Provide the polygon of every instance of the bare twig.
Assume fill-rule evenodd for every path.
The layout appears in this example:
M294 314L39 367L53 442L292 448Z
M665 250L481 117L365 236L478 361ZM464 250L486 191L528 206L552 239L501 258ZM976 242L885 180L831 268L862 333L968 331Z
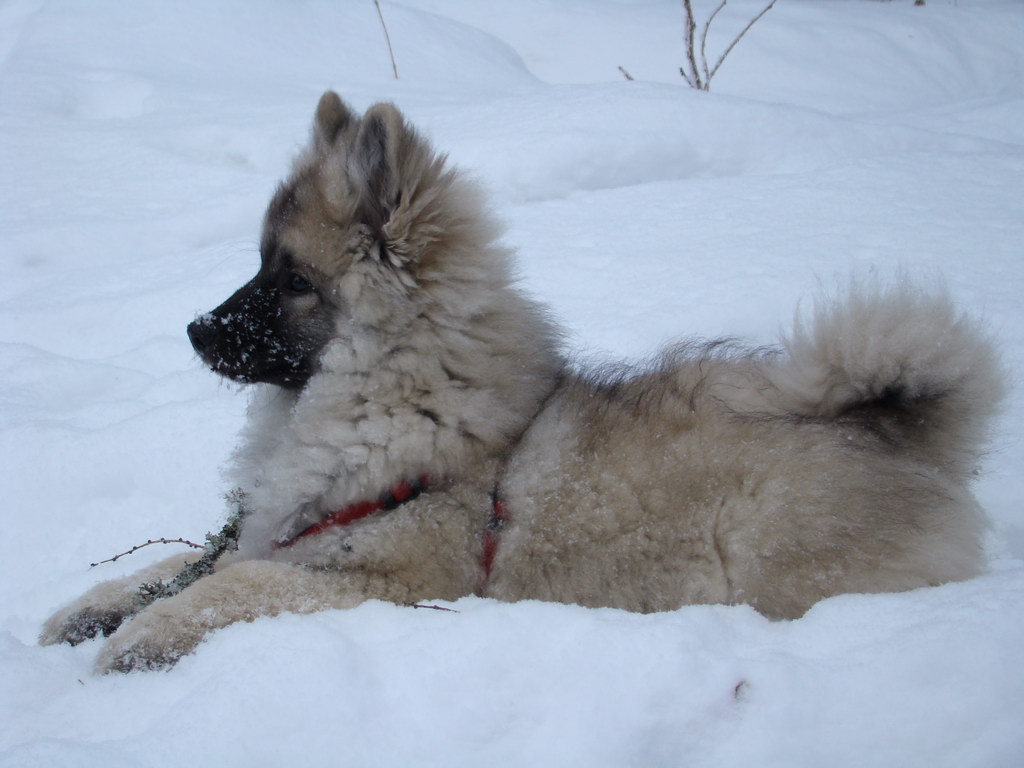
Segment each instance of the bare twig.
M708 76L708 82L717 71L726 57L750 28L768 12L775 4L777 0L771 0L768 5L757 14L743 29L732 42L718 60L718 61Z
M710 83L711 75L708 70L706 54L706 45L708 32L712 22L719 12L725 7L727 0L723 0L720 4L712 13L706 21L702 32L701 43L701 58L704 75L705 83Z
M384 33L393 70L394 78L399 79L398 71L388 30L382 12L379 0L374 0L374 2Z
M413 603L411 603L407 606L417 609L428 609L440 611L459 613L458 610L441 606Z
M145 583L139 586L134 598L136 605L140 610L156 600L177 594L200 578L213 572L217 562L224 553L237 549L242 524L248 512L245 506L246 496L239 488L227 494L226 500L233 509L221 531L216 534L207 533L202 556L196 560L185 564L178 573L169 581L160 581Z
M619 72L620 71L627 81L632 81L635 79L631 75L621 64L618 68Z
M131 554L147 546L155 544L168 544L177 543L184 544L197 549L203 549L203 545L181 538L172 539L166 538L150 539L142 544L134 546L127 551L118 554L110 558L89 564L91 568L101 564L114 562L123 557Z
M689 68L689 74L683 68L679 68L681 73L692 88L697 89L706 90L700 79L700 73L698 69L695 56L694 39L696 27L691 0L683 0L684 9L686 13L686 49Z
M683 5L686 16L685 25L686 66L680 68L680 73L691 88L708 91L711 80L722 64L724 60L752 26L774 6L777 0L771 0L740 32L732 41L718 59L714 67L709 67L706 51L707 38L711 24L729 0L722 0L708 18L703 27L700 40L700 62L698 66L696 47L696 25L691 0L683 0Z

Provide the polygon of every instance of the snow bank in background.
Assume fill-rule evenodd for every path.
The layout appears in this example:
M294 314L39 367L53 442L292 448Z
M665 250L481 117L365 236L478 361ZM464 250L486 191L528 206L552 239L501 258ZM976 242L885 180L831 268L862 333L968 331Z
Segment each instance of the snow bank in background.
M437 138L454 136L457 143L453 158L479 175L504 198L514 201L562 198L576 192L638 185L657 181L699 179L711 177L801 173L821 169L850 158L897 156L917 152L982 152L991 145L974 137L844 119L788 105L757 103L726 97L710 99L700 93L662 84L610 83L585 86L564 86L483 101L440 117L427 112L423 119ZM476 127L483 123L495 127L483 136Z
M158 535L200 538L221 519L221 465L234 443L246 398L194 362L183 328L194 314L214 306L255 271L261 209L303 139L319 92L333 86L358 107L393 99L453 159L488 185L529 290L550 304L584 358L644 358L673 337L734 335L770 344L801 300L855 271L945 279L963 307L985 315L1004 344L1015 383L1024 369L1024 49L1024 6L996 0L889 2L781 0L732 52L706 95L687 90L678 76L682 17L677 0L492 0L417 0L383 5L402 80L395 81L372 2L228 2L180 7L154 1L81 3L23 1L0 5L0 244L5 279L0 282L0 438L6 531L0 539L0 765L312 765L967 766L1011 768L1024 761L1024 669L1016 662L1024 636L1024 401L1014 392L977 491L993 520L990 573L970 582L899 595L839 597L823 602L799 621L771 623L745 607L694 607L648 616L564 606L464 599L450 613L370 603L352 611L264 620L218 632L170 673L91 677L97 645L41 649L34 637L49 612L99 579L122 575L169 553L158 547L91 571L86 564ZM733 0L713 27L709 48L718 51L761 3Z

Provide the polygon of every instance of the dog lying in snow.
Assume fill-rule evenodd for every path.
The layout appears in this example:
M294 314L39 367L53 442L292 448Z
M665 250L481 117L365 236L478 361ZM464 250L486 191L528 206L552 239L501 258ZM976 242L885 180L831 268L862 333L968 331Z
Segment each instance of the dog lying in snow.
M233 464L248 512L236 550L184 591L138 610L137 586L176 574L184 558L172 558L132 577L101 584L48 620L40 641L54 643L113 633L97 659L99 671L170 665L217 628L260 616L350 607L372 598L404 603L477 594L503 600L536 599L648 612L701 603L747 603L771 618L797 618L819 599L839 593L897 591L968 578L980 568L983 516L968 488L1003 382L993 347L974 322L956 314L948 299L906 286L853 286L846 298L819 306L775 352L752 352L725 344L674 347L647 370L590 376L570 368L559 352L559 334L543 309L513 287L509 259L475 189L419 136L392 105L378 104L359 117L330 91L317 106L311 141L268 206L258 274L222 305L189 325L190 340L205 363L226 378L255 385L250 417Z

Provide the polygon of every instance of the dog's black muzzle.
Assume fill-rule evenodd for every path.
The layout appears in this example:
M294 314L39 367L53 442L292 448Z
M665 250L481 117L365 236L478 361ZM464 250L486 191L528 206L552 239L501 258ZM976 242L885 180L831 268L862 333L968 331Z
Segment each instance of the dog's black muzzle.
M238 381L247 382L263 380L266 368L281 366L277 351L280 345L276 340L278 329L272 327L275 316L275 292L262 287L254 281L250 281L214 310L199 316L187 326L187 334L194 349L203 362L219 374Z
M288 329L285 314L279 306L280 292L252 281L211 312L199 316L187 326L187 334L194 349L203 362L215 372L240 383L264 382L292 388L303 386L310 374L312 349Z
M201 316L187 326L187 335L196 353L206 361L207 350L213 345L217 335L215 324L216 320L210 313Z

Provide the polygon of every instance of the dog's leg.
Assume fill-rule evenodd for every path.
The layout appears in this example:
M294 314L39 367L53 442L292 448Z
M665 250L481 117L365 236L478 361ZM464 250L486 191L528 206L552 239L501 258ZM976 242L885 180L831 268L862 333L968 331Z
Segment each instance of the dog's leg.
M375 595L368 595L365 580L356 574L314 569L288 563L265 561L243 561L226 567L200 580L179 594L155 602L112 636L101 652L96 665L98 673L167 667L188 654L211 632L239 621L251 621L261 616L273 616L284 612L309 613L332 608L350 608Z
M126 619L139 611L141 606L136 599L140 585L173 578L184 565L198 559L199 553L173 556L123 578L105 581L96 585L74 601L57 611L45 622L39 638L40 645L50 645L64 642L75 645L100 634L107 636L113 633Z

